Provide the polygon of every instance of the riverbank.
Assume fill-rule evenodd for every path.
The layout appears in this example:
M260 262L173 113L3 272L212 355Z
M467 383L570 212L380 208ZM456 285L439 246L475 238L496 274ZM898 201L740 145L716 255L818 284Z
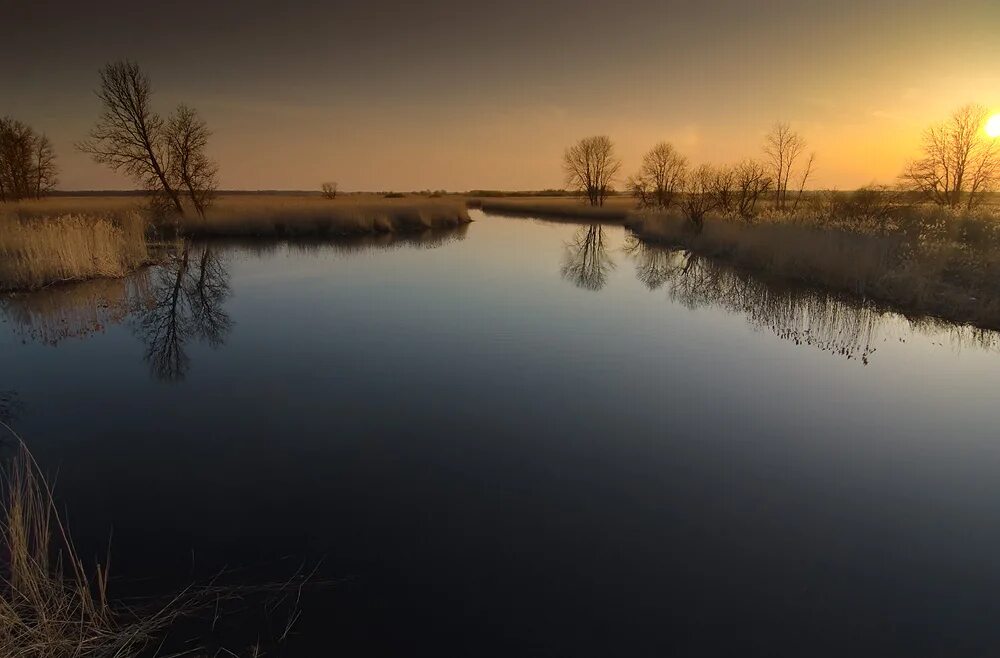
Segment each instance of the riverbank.
M719 259L763 275L864 297L911 314L928 316L993 329L1000 327L1000 209L989 206L969 212L953 212L933 206L893 204L888 197L861 190L855 193L812 193L797 213L762 213L751 222L727 214L708 213L699 231L677 211L645 212L637 210L630 197L611 197L602 208L591 208L578 199L553 198L469 199L488 213L584 222L625 224L640 240L685 248L697 254Z
M0 206L0 291L36 289L54 284L103 277L121 277L151 262L152 246L166 236L201 237L229 237L277 239L415 233L463 226L472 221L463 201L420 197L386 198L375 195L352 195L333 200L315 196L232 195L219 197L204 219L194 216L155 220L145 206L145 199L134 197L60 197Z
M601 223L624 223L635 210L635 200L630 197L610 197L602 208L586 205L586 198L536 197L524 198L470 198L467 203L472 207L480 208L486 212L505 215L542 217L550 219L582 219L595 221Z
M934 207L899 208L877 225L859 218L835 218L808 211L798 214L762 218L753 224L720 215L706 215L701 231L692 230L691 225L678 213L635 214L625 224L643 241L681 247L703 256L713 257L762 274L865 297L911 314L925 315L991 329L1000 328L1000 220L987 211L971 215L956 215Z

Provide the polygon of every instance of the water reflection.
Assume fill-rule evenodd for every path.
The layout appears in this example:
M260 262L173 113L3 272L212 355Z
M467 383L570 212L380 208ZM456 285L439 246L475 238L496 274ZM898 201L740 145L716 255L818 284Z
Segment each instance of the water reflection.
M53 287L33 292L0 297L0 310L21 340L56 346L69 339L85 338L104 331L112 325L127 325L143 343L145 360L154 376L165 381L182 380L192 366L188 348L198 341L214 348L223 346L233 328L233 321L224 306L231 295L230 277L223 254L242 254L257 258L282 250L310 254L329 251L347 255L406 248L433 249L466 238L468 224L457 227L400 234L390 233L342 237L334 239L270 240L241 239L177 244L164 263L135 273L123 279L100 279Z
M134 300L143 296L148 288L148 278L146 270L125 279L98 279L0 298L0 309L13 326L15 334L25 340L54 346L68 339L81 338L104 331L109 325L118 324L124 321L132 308Z
M565 256L561 270L563 277L572 282L578 287L589 290L599 291L606 285L608 276L615 266L609 254L603 226L593 224L578 229L570 241L566 243Z
M892 333L890 325L901 325L908 331L944 333L953 347L973 346L990 349L1000 347L1000 336L996 332L958 325L930 318L910 319L888 312L872 303L822 291L770 282L721 262L685 251L645 243L629 235L623 250L634 259L636 278L652 291L667 286L671 299L691 309L708 306L720 307L729 312L743 315L754 329L767 329L780 338L801 345L808 345L867 365L879 342L887 340Z
M191 364L186 348L192 340L201 340L213 347L221 346L232 327L232 321L222 306L230 294L229 275L217 251L209 244L192 245L188 243L165 265L156 269L150 278L148 294L138 300L133 329L146 345L145 358L155 376L164 380L182 380Z
M238 251L254 256L270 255L282 251L307 254L326 252L348 255L360 254L378 251L388 251L407 248L420 249L434 249L466 238L469 225L464 224L459 226L414 232L365 234L341 236L335 239L303 237L283 240L244 238L222 238L213 240L213 244L221 249Z

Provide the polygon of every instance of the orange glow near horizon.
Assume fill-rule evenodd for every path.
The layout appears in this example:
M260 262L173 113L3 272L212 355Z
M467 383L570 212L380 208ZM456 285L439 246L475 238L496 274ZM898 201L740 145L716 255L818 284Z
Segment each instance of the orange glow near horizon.
M1000 113L992 115L987 121L985 125L985 131L988 136L992 138L1000 137Z
M84 2L53 13L41 1L24 4L19 25L0 44L0 53L12 61L37 47L39 33L57 47L46 48L46 56L0 72L5 104L0 110L48 135L57 151L62 189L123 189L135 184L73 148L91 129L101 110L93 94L101 65L126 56L139 62L153 81L156 111L167 113L181 101L196 108L214 133L208 150L220 166L220 185L226 189L316 189L323 180L338 180L343 191L447 189L534 190L564 186L560 157L567 146L588 135L608 135L615 143L625 178L640 165L642 156L656 142L669 141L693 163L724 164L761 156L762 139L775 122L788 122L816 153L814 187L847 189L871 183L891 183L919 152L923 131L969 102L1000 109L1000 78L995 63L1000 52L994 32L1000 6L995 0L956 0L946 13L932 0L907 0L907 10L862 0L821 3L776 0L761 5L730 0L696 3L627 0L628 8L609 17L606 5L568 0L511 0L500 10L454 0L436 0L425 6L391 0L347 4L336 13L318 0L296 2L294 11L270 11L266 2L241 13L238 26L224 4L176 0L191 9L172 12L157 30L139 37L134 28L133 5L123 0L108 0L99 16ZM194 24L180 19L193 13L201 17Z

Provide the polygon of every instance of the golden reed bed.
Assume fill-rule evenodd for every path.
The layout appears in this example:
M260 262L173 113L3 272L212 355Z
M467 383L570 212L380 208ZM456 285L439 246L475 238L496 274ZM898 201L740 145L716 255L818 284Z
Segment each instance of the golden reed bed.
M270 238L325 237L385 233L413 233L461 226L471 221L463 201L417 197L388 200L374 195L353 195L335 200L309 196L231 195L218 198L203 220L192 213L181 219L154 220L141 197L61 197L0 206L0 290L34 289L57 283L100 277L120 277L151 261L149 244L152 234L172 233L178 228L182 236L223 236L247 238Z

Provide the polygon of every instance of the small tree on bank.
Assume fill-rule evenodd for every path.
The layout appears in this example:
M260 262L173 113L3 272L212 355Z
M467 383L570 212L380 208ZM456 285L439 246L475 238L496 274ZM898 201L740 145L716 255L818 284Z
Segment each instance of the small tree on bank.
M704 224L704 216L709 212L719 207L719 200L715 190L715 186L717 178L717 170L710 165L704 164L689 173L685 180L684 192L678 204L680 209L692 230L698 234L702 231Z
M120 61L106 65L100 73L101 84L96 93L103 105L103 111L88 139L78 144L77 148L92 157L95 162L106 165L131 177L144 189L150 193L154 206L184 215L182 196L185 192L196 212L203 217L216 189L217 167L205 153L210 132L205 123L194 110L182 103L166 121L151 106L152 89L150 81L135 62Z
M40 198L52 190L56 184L58 171L55 162L55 152L47 136L36 133L30 126L20 121L7 117L0 119L0 202L13 201L29 198Z
M321 185L321 190L324 197L331 200L335 199L337 195L338 189L338 182L326 182Z
M563 166L566 176L567 185L582 192L586 195L591 206L602 206L607 196L613 189L613 183L621 167L621 162L616 156L613 142L606 136L595 136L582 139L574 145L566 149L563 160Z
M788 210L788 189L791 180L799 180L799 192L793 202L796 206L812 172L814 161L814 154L810 155L805 166L798 175L792 175L796 170L796 165L805 151L807 141L786 123L779 122L775 124L765 139L764 152L767 158L773 183L775 209L782 211Z
M641 208L665 209L671 206L682 189L687 169L687 159L679 154L673 146L665 141L655 145L643 158L639 173L629 178L628 187Z
M211 132L195 110L181 103L177 108L166 125L166 139L169 151L170 180L175 181L187 192L193 206L200 217L204 219L206 210L213 200L217 184L217 166L208 157L205 152Z
M767 167L762 163L752 159L746 159L733 168L734 176L734 183L736 194L735 212L743 219L749 222L756 216L756 209L759 199L772 190L773 178L768 174Z
M980 105L966 105L953 113L950 119L929 128L923 138L923 157L909 163L901 177L905 187L938 205L954 209L964 205L967 210L976 206L987 192L992 191L1000 180L1000 155L996 138L989 138L984 129L989 110Z
M101 87L95 92L103 104L103 111L88 139L78 144L79 150L90 155L95 162L106 165L133 178L157 200L162 196L164 203L183 216L184 211L178 194L170 179L167 166L168 148L164 132L164 121L151 107L152 90L150 81L137 64L129 61L120 61L106 65L100 72Z

